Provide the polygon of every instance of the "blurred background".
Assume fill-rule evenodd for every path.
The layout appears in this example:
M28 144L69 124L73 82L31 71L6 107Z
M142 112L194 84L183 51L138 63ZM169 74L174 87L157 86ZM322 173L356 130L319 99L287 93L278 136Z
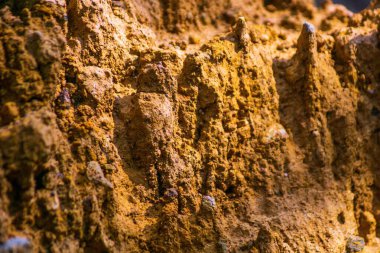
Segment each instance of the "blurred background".
M334 3L342 4L344 5L350 10L354 12L358 12L362 10L368 6L371 0L333 0ZM324 1L322 0L316 0L316 1L318 5L322 3Z

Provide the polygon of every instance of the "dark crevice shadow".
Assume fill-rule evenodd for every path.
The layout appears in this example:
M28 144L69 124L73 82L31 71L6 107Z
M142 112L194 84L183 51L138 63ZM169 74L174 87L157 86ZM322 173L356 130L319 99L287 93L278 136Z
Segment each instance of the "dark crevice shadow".
M308 136L303 135L304 131L301 127L301 123L300 119L305 119L304 107L298 106L303 104L302 97L300 97L294 87L290 87L288 83L284 79L281 75L285 70L290 63L292 59L288 60L276 58L273 61L272 68L276 84L276 88L279 96L279 110L280 122L285 128L290 129L293 136L293 139L299 148L305 147L305 142L307 142Z
M332 1L336 4L341 4L345 6L350 10L353 12L359 12L363 10L368 7L371 1L372 0L334 0ZM319 7L325 0L315 0L316 5Z

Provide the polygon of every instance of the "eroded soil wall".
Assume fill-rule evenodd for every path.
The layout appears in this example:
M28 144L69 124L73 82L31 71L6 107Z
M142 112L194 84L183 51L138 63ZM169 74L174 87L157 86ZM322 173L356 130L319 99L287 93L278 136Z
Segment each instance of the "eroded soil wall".
M0 252L82 252L356 252L364 247L364 252L379 252L380 214L380 3L376 1L357 15L327 0L319 9L311 1L291 0L286 1L230 0L150 0L115 1L107 0L3 0L0 6Z

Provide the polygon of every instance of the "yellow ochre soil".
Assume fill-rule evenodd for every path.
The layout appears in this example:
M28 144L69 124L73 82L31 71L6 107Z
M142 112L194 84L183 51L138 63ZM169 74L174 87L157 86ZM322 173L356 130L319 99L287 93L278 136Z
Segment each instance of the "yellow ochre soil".
M380 214L380 1L373 1L367 9L355 14L326 0L319 8L310 0L136 0L121 1L99 0L0 0L0 252L252 252L256 253L325 252L379 252Z

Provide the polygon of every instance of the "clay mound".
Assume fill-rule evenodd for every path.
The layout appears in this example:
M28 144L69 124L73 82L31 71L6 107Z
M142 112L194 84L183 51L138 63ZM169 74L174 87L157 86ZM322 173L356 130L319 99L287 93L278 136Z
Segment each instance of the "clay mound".
M368 8L355 14L343 7L326 1L318 8L313 1L289 0L285 1L231 0L192 1L174 0L163 1L149 0L118 1L104 0L41 0L21 1L5 0L0 5L0 252L328 252L379 252L380 216L380 2L374 0Z

